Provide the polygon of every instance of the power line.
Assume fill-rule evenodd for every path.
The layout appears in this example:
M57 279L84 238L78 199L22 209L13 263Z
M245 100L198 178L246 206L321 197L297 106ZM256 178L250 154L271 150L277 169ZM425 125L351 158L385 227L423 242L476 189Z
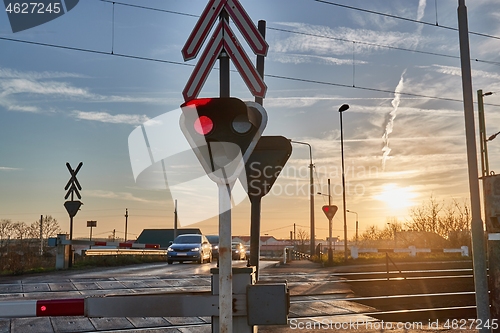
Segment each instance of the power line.
M98 1L114 4L135 8L160 12L168 13L178 15L192 17L198 18L201 16L199 15L191 14L174 11L161 9L156 8L130 4L115 1L107 0L100 0Z
M324 0L312 0L312 1L325 4L344 8L363 12L382 16L397 19L415 23L436 27L459 32L458 31L458 28L440 25L436 23L432 23L399 16L375 11L346 5ZM500 40L500 36L497 36L469 31L469 34L489 38Z
M315 34L277 28L268 26L267 29L295 34L341 41L355 43L363 45L367 45L376 47L430 55L451 58L458 59L461 57L434 52L410 49L381 44L365 42ZM429 25L451 30L458 31L458 29L456 28L439 25L398 16L364 9L356 7L344 5L322 0L311 0L327 4L365 12L399 19L409 21L416 23ZM100 0L98 1L130 7L173 14L190 17L199 18L199 15L167 10L144 6L135 5L109 0ZM500 37L486 34L469 31L469 34L476 35L489 38L500 39ZM478 59L474 59L474 61L500 66L500 62L490 61Z
M114 56L132 59L142 60L163 63L193 67L194 65L176 61L165 60L147 57L123 54L119 53L115 53L104 51L94 50L75 47L65 46L61 45L38 42L22 40L4 37L0 37L0 40L29 44L39 46L51 47L56 48L69 50L89 53Z
M119 57L138 60L155 62L192 67L196 65L180 62L132 55L87 49L53 44L29 41L4 37L0 37L0 40L22 43L39 46L50 47L88 53ZM462 102L462 100L458 99L410 93L366 87L330 82L301 78L297 78L286 76L270 74L266 74L265 77L273 78L292 81L325 85L346 88L393 94L397 93L401 95L447 101ZM485 105L492 106L500 106L500 104L485 103ZM217 70L219 68L213 68Z
M456 59L460 59L460 57L451 55L432 52L427 51L415 50L387 45L367 42L352 40L330 36L325 35L321 35L290 30L270 27L267 29L271 30L289 33L313 37L323 38L333 40L358 44L372 46L380 48L386 48L388 49L404 51L429 55L436 56L451 58Z
M442 97L425 95L421 94L409 93L398 91L386 90L375 88L366 87L358 86L352 86L347 84L343 84L323 81L298 78L274 75L270 74L266 74L265 76L268 77L294 81L310 83L348 88L377 92L393 94L397 93L397 94L415 97L447 101L462 102L462 100L460 99ZM500 106L500 104L487 104L493 106Z

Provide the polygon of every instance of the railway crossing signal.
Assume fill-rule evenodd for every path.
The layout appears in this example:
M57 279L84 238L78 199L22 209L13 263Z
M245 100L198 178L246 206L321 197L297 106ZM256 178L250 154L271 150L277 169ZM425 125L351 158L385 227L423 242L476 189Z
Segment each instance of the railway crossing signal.
M256 55L266 56L268 48L267 43L238 0L209 0L207 5L186 43L182 52L185 61L195 58L215 23L219 19L217 27L183 91L184 101L180 125L183 132L208 176L219 186L219 247L220 257L219 264L220 270L219 279L219 317L213 317L212 328L219 327L219 332L233 332L232 268L230 251L231 247L231 191L235 182L244 172L245 164L255 147L267 123L267 114L262 105L252 102L244 102L230 97L229 80L230 58L252 94L257 98L264 98L268 87L228 25L230 16ZM220 98L196 100L215 62L220 58ZM234 325L242 333L240 325L247 321L237 317ZM246 186L246 180L241 183Z
M240 176L245 164L258 141L267 123L267 113L263 107L253 102L244 102L236 98L205 98L192 100L181 105L182 113L180 121L181 129L208 176L215 182L221 184L233 183Z
M79 209L83 203L77 200L74 200L74 193L80 200L82 198L79 191L83 189L82 188L76 176L79 171L83 165L83 162L80 162L75 170L73 170L70 164L66 162L66 166L71 174L71 177L66 185L64 189L68 191L65 196L65 199L68 199L71 195L71 200L64 203L64 205L70 217L72 223L72 218L76 215ZM72 234L72 232L69 233Z
M66 167L67 167L71 175L71 177L64 189L68 191L65 197L66 200L71 194L71 199L73 202L73 192L81 200L81 196L79 192L82 188L79 183L79 182L76 177L77 174L83 165L83 161L82 163L81 161L75 170L73 170L70 164L66 162Z
M64 205L69 215L70 219L70 240L72 240L73 232L73 219L76 214L83 203L77 200L74 200L74 193L80 200L82 198L79 191L83 189L82 188L77 178L76 179L77 174L83 165L83 162L80 162L74 171L69 163L66 163L66 167L67 167L71 175L71 177L66 185L64 189L68 191L65 196L65 200L69 198L67 197L71 197L71 200L64 203ZM72 267L73 261L73 254L71 250L71 253L69 263L69 267Z
M197 97L216 61L223 52L231 59L252 94L257 97L264 98L267 90L265 83L239 42L226 19L221 19L216 28L207 46L188 81L183 92L184 100L188 101ZM210 0L182 50L182 54L185 61L195 58L219 16L222 16L223 12L227 13L231 18L256 55L266 56L268 49L267 43L238 0Z
M211 29L214 25L217 19L223 10L226 10L249 44L255 54L264 56L267 55L268 45L247 13L238 0L210 0L204 10L182 50L182 54L185 61L190 60L195 58L200 50L203 43L206 39Z

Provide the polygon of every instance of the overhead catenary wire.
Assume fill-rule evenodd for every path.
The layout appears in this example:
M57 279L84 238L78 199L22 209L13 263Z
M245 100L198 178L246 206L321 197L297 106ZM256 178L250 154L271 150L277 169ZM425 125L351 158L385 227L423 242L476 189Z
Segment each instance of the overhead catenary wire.
M40 46L50 47L97 54L114 56L132 59L193 67L193 64L169 60L118 53L114 53L113 47L110 52L46 43L23 40L5 37L0 37L0 40L23 43ZM459 57L455 56L426 51L414 50L373 43L363 42L334 37L294 31L291 30L268 27L268 29L273 30L291 33L349 42L374 46L378 47L425 54L458 59ZM291 77L279 75L266 74L266 77L302 82L333 86L349 88L394 94L394 91L386 90L375 88L343 84L338 83ZM423 24L430 24L430 23L402 17L390 14L386 14L351 6L343 5L328 1L320 0L310 0L347 8L364 12L396 18ZM160 9L152 7L142 6L107 0L98 0L98 1L130 7L192 17L200 17L196 15L174 11ZM462 102L462 100L437 96L432 96L400 92L401 95L457 102ZM474 59L474 61L496 65L500 65L500 62ZM472 32L468 33L490 38L500 39L500 37ZM458 29L442 26L438 27L447 28L458 31ZM500 105L488 103L489 106L500 106Z
M434 23L413 19L400 16L392 14L384 13L352 6L336 3L331 1L323 0L309 0L316 2L325 4L344 8L354 10L386 17L406 21L426 25L439 28L455 31L459 32L458 28L441 25L438 25ZM469 34L478 36L500 40L500 36L497 36L488 34L469 31Z
M183 66L194 67L195 65L187 63L162 59L153 58L120 53L113 53L105 51L96 50L46 43L23 40L5 37L0 37L0 40L22 43L39 46L50 47L75 51L82 52L126 58L147 61ZM355 86L354 87L348 84L345 84L316 80L279 75L269 74L265 74L266 77L300 82L318 84L332 86L355 89L392 94L396 93L395 91L369 87ZM447 101L458 102L462 103L461 99L450 98L403 92L396 92L402 95ZM485 103L485 105L492 106L500 106L500 104ZM213 68L217 70L219 68Z
M270 30L285 32L293 34L305 35L306 36L323 38L340 41L355 43L362 45L372 46L380 48L384 48L409 52L417 53L450 58L459 59L460 57L441 53L418 50L381 44L360 41L330 36L309 33L296 31L268 26L267 29ZM199 18L200 15L186 13L145 6L136 5L110 0L98 0L98 1L120 5L128 7L137 8L145 10L149 10L190 17ZM458 32L457 28L435 25L427 22L415 20L398 16L397 15L387 14L355 7L342 5L327 1L318 1L319 2L323 2L332 5L336 5L350 9L357 10L374 14L392 17L414 22L415 23L425 24L453 30ZM469 31L469 34L477 35L488 38L500 39L500 37L486 34ZM500 62L477 59L473 60L477 62L483 62L488 64L499 65L500 67ZM314 2L318 0L310 0Z
M384 13L357 7L336 3L331 1L321 0L306 0L344 8L348 9L367 13L391 18L421 24L427 25L444 29L456 31L458 32L458 28L441 25L437 25L437 18L436 23L432 23L428 22L404 17L392 14ZM162 9L146 6L137 5L125 3L117 1L109 0L97 0L102 2L111 3L129 7L155 11L191 17L199 18L200 15L185 13L181 12ZM495 39L500 40L500 36L498 36L482 33L477 32L469 31L469 34L475 35L487 38L491 38ZM436 4L436 13L437 11L437 2Z

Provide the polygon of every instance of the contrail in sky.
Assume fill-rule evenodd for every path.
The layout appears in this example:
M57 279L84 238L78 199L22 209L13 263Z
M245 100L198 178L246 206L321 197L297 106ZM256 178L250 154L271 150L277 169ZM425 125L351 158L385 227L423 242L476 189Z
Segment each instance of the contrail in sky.
M404 87L404 76L406 72L406 68L402 74L399 82L395 90L394 98L391 103L394 109L389 113L389 118L387 123L385 127L385 132L382 138L384 145L382 149L383 154L382 159L382 170L385 171L386 162L391 151L389 147L389 134L391 134L393 130L394 122L400 102L400 93ZM426 4L427 0L419 0L416 19L419 21L422 19L425 13ZM422 31L423 26L419 26L417 29L417 34L420 35Z
M416 20L419 21L423 18L425 12L426 4L426 0L419 0L419 3L417 11L417 16ZM423 27L423 25L419 25L417 29L417 33L420 34L421 34Z
M389 113L389 119L387 123L385 128L385 132L382 138L384 145L382 149L383 154L382 159L382 170L385 171L385 167L386 161L391 151L389 147L389 134L391 134L393 130L394 123L394 119L395 119L397 115L397 111L400 103L400 93L404 87L404 76L406 72L406 68L402 74L399 82L395 90L394 98L391 103L394 109Z

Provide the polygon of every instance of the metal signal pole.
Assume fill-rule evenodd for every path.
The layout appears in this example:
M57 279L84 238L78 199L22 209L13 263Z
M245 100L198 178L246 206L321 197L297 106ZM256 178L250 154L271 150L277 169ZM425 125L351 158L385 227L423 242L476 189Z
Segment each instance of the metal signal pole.
M232 184L218 184L219 188L219 332L233 332L232 301L233 278L232 269L232 254L231 243L232 239L231 220L231 194ZM220 77L220 97L230 97L230 59L227 51L223 49L219 57ZM225 24L229 24L229 15L224 9L220 15L220 20L225 20Z

